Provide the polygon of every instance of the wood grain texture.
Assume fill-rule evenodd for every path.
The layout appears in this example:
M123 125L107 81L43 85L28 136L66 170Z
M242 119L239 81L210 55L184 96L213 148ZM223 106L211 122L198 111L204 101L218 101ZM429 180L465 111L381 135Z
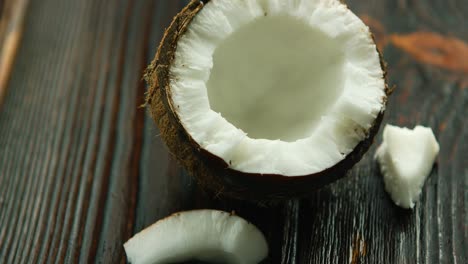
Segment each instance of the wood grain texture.
M9 87L0 116L0 263L125 263L125 258L122 245L130 236L159 219L175 211L197 208L213 208L235 211L258 226L266 234L270 247L269 263L468 263L468 119L468 83L463 62L460 69L432 63L420 59L400 45L393 45L392 36L406 36L419 32L426 32L467 44L468 29L464 16L468 11L464 0L429 0L417 1L397 0L367 1L347 0L349 7L367 21L376 34L377 41L389 65L389 82L397 87L389 103L385 122L413 127L416 123L433 127L441 146L439 159L424 187L421 200L412 212L395 207L384 190L381 174L372 158L377 143L347 177L313 194L308 199L288 201L274 207L266 208L231 200L214 198L200 189L169 155L154 124L141 107L145 88L141 79L143 68L151 60L164 29L187 1L143 0L42 0L29 2L23 37L10 78ZM450 57L433 46L427 52Z

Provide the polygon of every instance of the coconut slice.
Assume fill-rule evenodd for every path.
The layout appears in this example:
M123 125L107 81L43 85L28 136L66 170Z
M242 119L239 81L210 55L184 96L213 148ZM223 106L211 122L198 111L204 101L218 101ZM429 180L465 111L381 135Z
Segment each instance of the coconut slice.
M421 126L417 126L412 130L389 125L386 124L383 135L383 142L377 151L375 156L379 163L384 177L385 189L390 195L395 204L404 208L413 208L415 204L418 200L423 186L426 179L430 173L439 150L439 146L431 129Z
M357 162L368 148L379 126L385 108L388 92L383 65L368 27L342 3L337 0L215 0L211 1L193 1L177 16L166 32L155 59L148 69L146 77L150 87L147 100L151 113L171 151L191 173L197 176L202 183L218 191L239 196L270 198L308 193L312 187L319 187L340 177Z
M137 264L177 263L190 260L197 260L215 263L240 264L257 264L268 255L268 246L264 236L256 227L238 216L221 211L211 210L194 210L175 214L159 221L137 234L123 245L130 263Z

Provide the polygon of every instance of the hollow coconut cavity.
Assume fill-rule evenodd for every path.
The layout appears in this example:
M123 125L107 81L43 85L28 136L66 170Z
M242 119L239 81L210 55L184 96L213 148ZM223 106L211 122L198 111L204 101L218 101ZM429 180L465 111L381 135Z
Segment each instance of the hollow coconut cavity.
M311 188L302 186L306 182L318 187L340 177L362 157L378 129L389 92L386 85L383 65L368 27L344 5L336 0L212 0L203 2L193 1L176 17L166 33L157 54L146 75L150 88L147 99L152 113L171 151L190 172L215 189L233 193L249 193L253 196L297 194ZM257 191L253 185L262 185Z

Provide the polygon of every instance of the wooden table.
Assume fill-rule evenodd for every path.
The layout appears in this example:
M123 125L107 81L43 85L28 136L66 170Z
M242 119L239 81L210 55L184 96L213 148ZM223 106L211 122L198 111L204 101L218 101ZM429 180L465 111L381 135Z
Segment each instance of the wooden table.
M372 157L377 143L346 178L318 191L312 191L309 199L288 201L272 208L263 208L236 201L215 199L203 192L169 155L153 123L141 107L146 86L141 80L143 70L154 54L164 28L186 1L128 0L0 0L1 22L9 25L1 36L3 57L0 72L7 76L5 85L0 86L5 95L0 112L0 263L124 263L125 259L122 244L134 233L172 212L195 208L218 208L236 212L261 228L269 240L271 263L468 263L468 43L468 3L464 0L348 0L349 7L370 25L389 65L389 82L397 86L388 106L385 123L409 126L420 124L432 127L441 145L439 160L424 187L421 200L413 211L400 209L393 204L384 190L382 177ZM23 6L13 13L7 5ZM6 45L6 39L13 33L17 35Z

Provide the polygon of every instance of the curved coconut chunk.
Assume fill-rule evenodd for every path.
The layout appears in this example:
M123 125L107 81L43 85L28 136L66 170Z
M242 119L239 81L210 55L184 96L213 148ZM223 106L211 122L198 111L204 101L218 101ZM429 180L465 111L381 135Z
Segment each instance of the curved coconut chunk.
M137 234L125 243L124 246L129 262L139 264L176 263L195 259L207 262L241 264L257 264L268 255L268 246L264 236L256 227L239 217L225 212L213 210L194 210L175 214L159 221Z
M423 185L431 170L436 157L439 151L439 146L435 137L431 129L421 126L417 126L412 130L389 125L386 125L383 135L383 141L381 145L378 149L375 156L379 163L382 172L384 176L385 188L395 203L404 208L413 208L416 201L418 201Z
M173 105L189 104L175 109L184 128L201 147L224 160L231 168L242 172L291 176L309 175L330 168L343 159L362 141L368 136L367 130L372 126L375 119L384 109L385 87L379 56L368 28L361 20L337 0L219 0L208 2L193 19L185 34L181 35L171 70L171 86ZM205 85L196 84L198 95L186 85L177 84L186 77L191 80L198 77ZM197 100L197 96L205 97L209 100ZM216 119L214 113L220 113Z

